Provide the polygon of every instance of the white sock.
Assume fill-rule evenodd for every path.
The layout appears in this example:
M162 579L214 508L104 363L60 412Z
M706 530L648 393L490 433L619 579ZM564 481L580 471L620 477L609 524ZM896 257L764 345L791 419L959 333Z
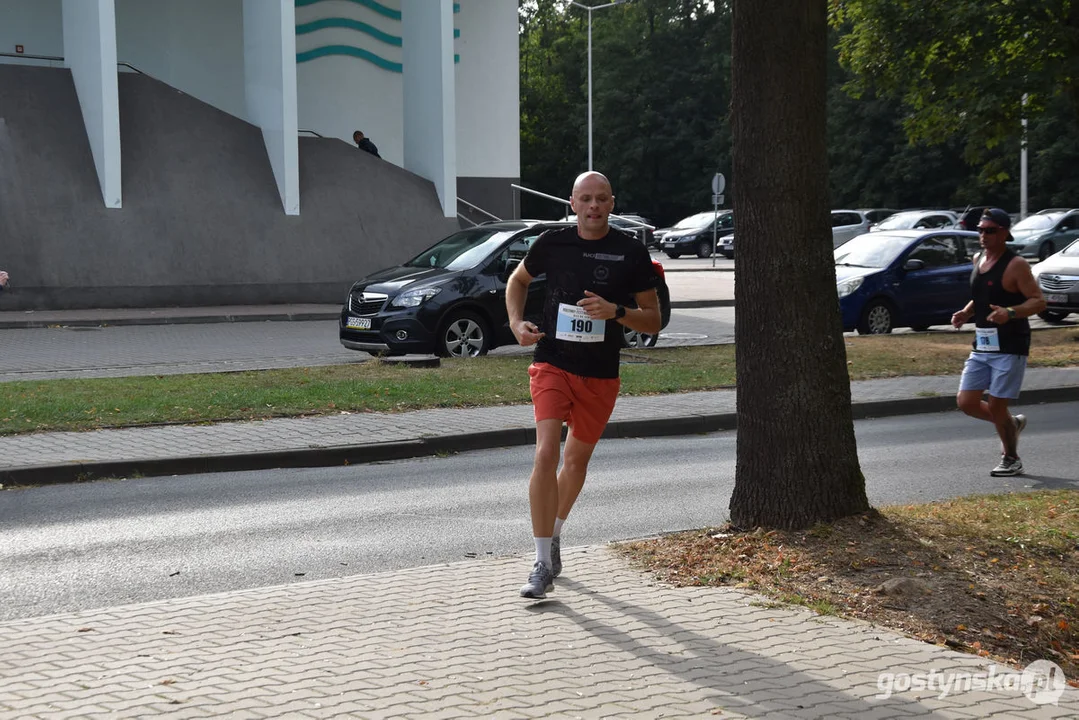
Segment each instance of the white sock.
M552 565L551 550L552 537L544 538L534 537L536 548L536 562L543 562L549 569Z
M560 537L560 532L564 522L565 522L565 519L556 517L553 532L553 537Z

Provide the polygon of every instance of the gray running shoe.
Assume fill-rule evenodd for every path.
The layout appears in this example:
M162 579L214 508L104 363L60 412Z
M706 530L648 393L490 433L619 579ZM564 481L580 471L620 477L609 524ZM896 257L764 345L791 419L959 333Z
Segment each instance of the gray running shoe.
M546 593L553 590L553 576L550 568L540 561L536 561L530 574L527 583L520 589L520 596L526 598L541 599L546 597Z
M1010 476L1021 475L1023 472L1023 467L1020 459L1016 457L1011 457L1003 454L1000 463L990 472L991 476Z
M560 553L560 537L553 537L551 546L552 568L552 577L556 578L561 574L562 568L562 563Z

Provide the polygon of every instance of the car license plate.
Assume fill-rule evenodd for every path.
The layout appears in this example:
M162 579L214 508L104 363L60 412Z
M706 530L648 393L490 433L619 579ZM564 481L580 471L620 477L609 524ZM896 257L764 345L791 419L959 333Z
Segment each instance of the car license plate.
M349 315L346 327L352 329L367 330L371 329L371 318L366 318L350 316Z
M1068 304L1068 295L1064 294L1046 294L1045 298L1048 303Z
M664 242L663 245L664 249L673 249L675 246L675 242L671 242L667 241L669 242Z

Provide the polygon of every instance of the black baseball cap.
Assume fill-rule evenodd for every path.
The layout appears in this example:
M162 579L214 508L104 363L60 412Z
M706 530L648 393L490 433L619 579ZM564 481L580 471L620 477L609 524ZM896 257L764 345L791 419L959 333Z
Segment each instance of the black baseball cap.
M1005 211L999 208L988 208L983 212L982 217L991 221L1002 228L1009 229L1011 225L1011 216Z

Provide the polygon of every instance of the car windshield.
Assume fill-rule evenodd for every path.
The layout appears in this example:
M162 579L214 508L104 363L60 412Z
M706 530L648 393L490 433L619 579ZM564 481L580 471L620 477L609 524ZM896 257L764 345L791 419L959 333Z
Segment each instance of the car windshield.
M1063 214L1061 213L1049 213L1051 214L1033 215L1029 216L1014 225L1012 229L1013 233L1018 232L1020 233L1025 232L1051 229Z
M711 223L717 215L711 211L690 216L681 220L673 226L676 229L691 229L703 227Z
M405 263L406 267L435 268L443 268L449 270L460 270L472 268L489 256L500 245L517 231L497 230L480 226L458 232L444 239L432 247Z
M890 216L879 223L878 228L881 230L906 229L911 227L921 215L920 213L898 213Z
M1061 252L1061 255L1065 256L1074 257L1079 257L1079 241L1075 241Z
M884 268L893 262L909 245L911 241L910 237L897 236L878 233L873 233L858 236L835 249L834 254L836 265L875 268Z

